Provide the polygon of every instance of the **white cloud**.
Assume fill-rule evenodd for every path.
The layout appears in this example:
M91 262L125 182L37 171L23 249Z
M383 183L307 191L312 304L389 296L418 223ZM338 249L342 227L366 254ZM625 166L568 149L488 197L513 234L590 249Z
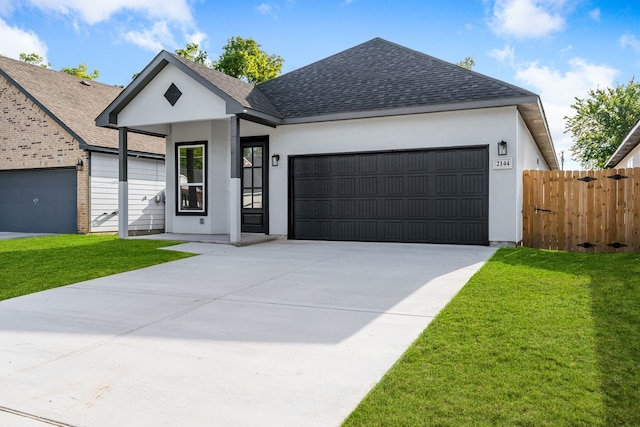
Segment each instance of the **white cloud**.
M569 45L564 48L560 50L560 54L564 56L566 54L573 50L573 46L571 45Z
M589 17L594 20L596 21L600 21L601 15L601 10L598 8L594 9L589 12Z
M514 36L520 38L537 38L544 37L552 33L563 29L565 24L565 19L561 14L561 10L566 0L496 0L493 9L493 16L489 23L492 30L498 35Z
M577 163L569 161L570 155L569 149L572 144L571 136L564 134L565 124L563 117L574 115L571 106L575 101L575 97L582 98L586 96L589 89L612 87L619 71L607 65L599 65L590 63L580 58L573 58L568 63L569 71L562 71L534 62L519 68L516 73L516 79L523 82L529 87L533 87L541 97L554 143L557 152L565 150L565 169L578 169Z
M25 31L19 28L9 26L4 20L0 19L0 54L13 58L18 59L20 53L35 53L43 57L46 63L47 46L33 31Z
M638 52L640 52L640 40L638 40L635 36L635 35L630 34L626 34L621 37L619 41L621 45L624 49L626 47L630 47L633 49Z
M29 0L32 5L44 10L63 14L73 18L77 15L85 22L90 25L109 20L114 14L127 10L142 13L150 19L187 23L193 23L193 17L187 0L120 0L98 1L76 0Z
M154 52L158 52L168 46L173 46L174 44L173 37L168 27L167 22L163 21L155 23L151 28L140 31L130 31L125 33L124 37L126 40L143 48Z
M515 52L514 48L507 44L503 49L494 49L489 52L489 56L495 59L500 62L510 64L508 65L513 65L514 62Z
M195 43L199 45L202 48L203 41L207 39L208 36L204 33L199 31L197 31L191 34L187 34L185 37L187 41L187 43Z
M273 9L271 5L266 3L261 3L261 4L255 7L255 10L264 15L272 15L273 11Z

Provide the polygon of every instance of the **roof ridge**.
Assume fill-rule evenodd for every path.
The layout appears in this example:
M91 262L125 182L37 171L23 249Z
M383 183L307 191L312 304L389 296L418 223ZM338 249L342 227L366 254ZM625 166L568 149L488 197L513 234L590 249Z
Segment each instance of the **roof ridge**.
M380 41L387 44L404 50L409 52L423 56L440 63L448 66L452 66L460 68L465 72L472 73L479 77L491 80L498 83L506 85L518 90L523 90L529 92L530 95L538 95L533 92L519 86L510 83L487 75L473 70L471 69L467 69L456 64L408 47L390 41L379 37L377 37L369 41L369 42L376 41Z

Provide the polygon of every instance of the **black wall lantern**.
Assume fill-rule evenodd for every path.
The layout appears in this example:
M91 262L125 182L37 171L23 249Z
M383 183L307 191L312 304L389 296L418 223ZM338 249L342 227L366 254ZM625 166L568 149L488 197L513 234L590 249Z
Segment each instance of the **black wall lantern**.
M507 155L507 142L506 142L503 140L498 143L498 154L499 156L503 156Z
M272 155L272 166L278 166L280 158L279 154L276 154Z
M76 164L76 169L77 171L81 171L83 168L83 160L79 158Z

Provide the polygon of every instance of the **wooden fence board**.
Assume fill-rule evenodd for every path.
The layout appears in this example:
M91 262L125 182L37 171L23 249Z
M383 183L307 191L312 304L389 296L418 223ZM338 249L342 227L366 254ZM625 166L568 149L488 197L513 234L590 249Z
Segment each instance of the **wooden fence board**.
M530 246L532 242L528 239L531 235L531 213L532 199L531 194L532 184L530 183L531 179L531 171L523 171L523 216L522 220L523 232L523 246Z
M632 171L633 181L631 193L631 198L633 201L633 220L630 226L632 238L631 239L633 251L640 251L640 169L636 168Z
M523 245L536 248L554 249L590 252L613 252L640 251L640 168L596 171L524 171L523 176ZM620 175L627 178L617 179Z

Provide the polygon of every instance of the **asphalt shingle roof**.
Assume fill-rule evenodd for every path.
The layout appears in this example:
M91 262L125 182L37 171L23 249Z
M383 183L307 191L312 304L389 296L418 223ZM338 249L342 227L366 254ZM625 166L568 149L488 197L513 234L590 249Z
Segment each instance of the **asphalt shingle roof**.
M89 81L64 73L0 56L0 70L16 83L33 98L90 146L118 149L118 131L95 126L95 117L105 109L123 89L93 81ZM164 140L139 134L130 134L128 142L129 150L157 154L164 154L165 150Z
M174 54L170 54L175 58L224 92L244 107L269 114L276 117L281 117L281 115L266 96L252 84L247 83L241 80L227 75L214 69L210 68L186 59Z
M256 86L285 118L300 118L321 115L447 104L533 96L537 96L532 92L469 70L379 38L369 41Z

